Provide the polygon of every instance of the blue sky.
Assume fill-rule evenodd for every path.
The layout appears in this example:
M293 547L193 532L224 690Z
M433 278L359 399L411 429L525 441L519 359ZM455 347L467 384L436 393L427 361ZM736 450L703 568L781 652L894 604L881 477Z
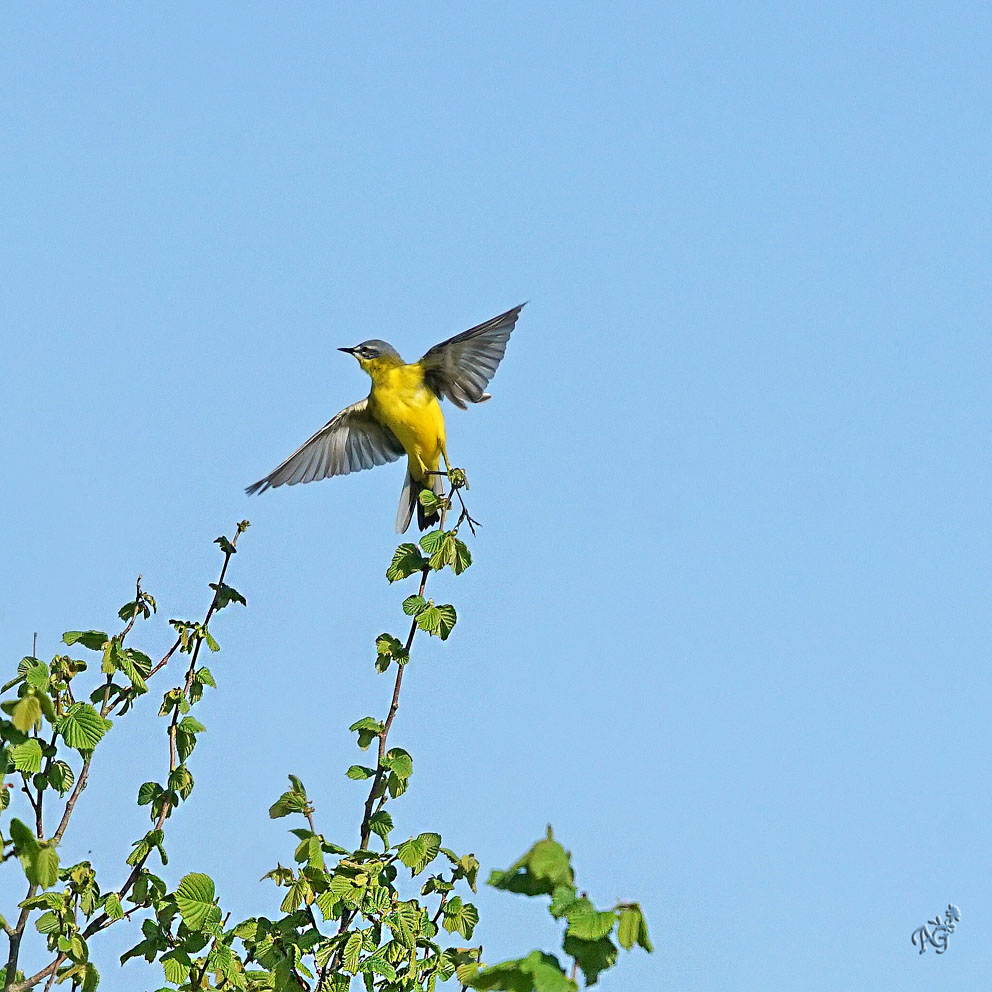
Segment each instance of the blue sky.
M268 5L221 3L6 7L0 22L0 311L3 315L0 642L9 669L38 637L41 656L55 654L63 629L111 626L139 571L164 612L143 643L151 654L167 645L167 617L200 614L218 561L209 541L245 516L253 522L230 574L250 609L217 618L219 692L202 705L207 732L191 763L199 789L170 823L170 877L205 870L236 915L275 911L277 893L254 879L292 854L291 837L265 813L292 770L308 783L325 834L343 840L356 832L361 789L342 774L357 757L347 723L386 708L388 687L370 666L375 635L399 627L401 591L383 582L402 470L396 466L249 499L242 493L335 412L367 392L367 379L336 347L382 336L411 360L438 340L529 298L486 406L448 413L449 451L470 472L472 510L483 522L469 573L433 583L462 619L448 644L420 643L392 736L416 759L412 790L393 808L399 836L431 828L490 867L505 867L552 822L594 900L641 899L658 953L628 955L601 988L702 990L977 989L989 975L992 919L988 718L992 539L989 531L990 213L989 5L918 3ZM145 821L132 802L137 786L168 760L154 691L113 736L86 792L64 857L90 857L113 878ZM484 891L480 937L492 959L556 943L542 907ZM964 916L945 956L916 955L909 933L952 901ZM96 952L108 990L156 987L158 974L112 965L127 942L110 931Z

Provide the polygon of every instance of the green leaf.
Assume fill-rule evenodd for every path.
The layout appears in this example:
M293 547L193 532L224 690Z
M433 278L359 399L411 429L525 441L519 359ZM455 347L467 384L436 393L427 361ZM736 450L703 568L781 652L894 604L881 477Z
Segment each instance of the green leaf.
M402 606L404 612L409 616L416 616L427 607L427 603L423 596L419 595L411 595L404 600Z
M220 547L221 551L226 555L232 555L236 553L236 547L229 539L222 535L215 539L213 543L217 543Z
M479 915L475 905L468 903L463 903L460 897L457 896L445 903L443 910L443 925L445 930L450 933L458 932L467 940L471 939L474 928L478 923Z
M295 775L288 775L292 786L269 808L269 815L272 819L284 817L292 813L305 813L308 807L307 796L301 781Z
M423 534L420 539L420 547L429 555L433 555L443 548L449 539L449 533L440 529Z
M528 895L551 894L559 887L565 886L574 888L573 876L568 853L551 836L549 827L549 837L538 842L520 859L506 871L493 871L489 879L489 884L496 888Z
M219 922L221 918L221 910L214 905L215 887L210 877L201 873L190 873L184 876L176 890L176 903L183 921L190 930L199 931Z
M14 707L11 716L14 727L23 733L27 733L41 722L42 712L42 705L40 699L34 694L25 696L18 700Z
M452 569L456 575L462 574L472 563L472 559L471 554L467 546L460 539L454 538L454 559L451 563Z
M11 819L8 828L9 839L13 842L16 851L19 855L33 853L38 849L38 841L33 832L17 817Z
M551 893L552 899L549 909L550 914L557 919L565 915L569 908L576 904L579 899L576 888L573 884L562 884L556 886Z
M106 897L103 908L108 917L112 920L118 920L123 918L124 912L118 894L114 892L110 892Z
M292 913L302 904L308 904L312 901L313 893L309 882L305 876L301 875L294 880L280 906L280 910L284 913Z
M95 992L100 980L99 974L92 962L87 961L83 967L84 971L81 992Z
M418 501L429 514L439 513L440 509L445 501L440 498L430 489L422 489L418 496Z
M417 624L419 628L432 635L437 633L440 622L440 613L437 607L430 601L416 616Z
M419 837L415 838L412 837L397 847L397 855L403 864L412 869L422 861L426 854L427 848L426 842Z
M376 669L381 673L388 668L391 661L395 660L398 665L405 665L409 660L409 654L397 637L384 632L376 640L377 655L376 662Z
M197 734L206 730L203 724L191 716L186 716L177 724L176 741L180 761L185 762L196 746L197 740Z
M210 588L215 589L216 601L216 609L219 610L224 608L233 602L246 606L247 603L244 597L234 588L224 583L210 583Z
M649 953L653 953L653 946L649 936L645 917L637 904L631 904L631 908L635 909L639 917L639 923L637 937L637 944Z
M56 760L52 764L47 773L48 780L51 786L58 791L60 795L65 795L71 788L75 779L75 774L72 768L65 762L61 760Z
M361 749L367 750L371 743L381 734L384 729L384 725L372 717L364 717L352 724L348 730L358 733L358 744Z
M362 948L362 935L358 932L354 932L349 935L344 947L343 961L345 969L352 974L357 974L359 966L360 957Z
M187 981L192 967L192 962L188 954L181 949L173 949L162 955L160 961L163 967L165 980L176 985L182 985Z
M396 747L389 750L382 760L382 766L393 772L399 777L404 779L408 778L412 775L413 765L412 758L408 752L401 748Z
M468 548L452 531L448 532L440 530L436 530L426 534L422 537L420 543L422 548L429 556L429 566L436 571L450 566L456 574L461 574L471 565L472 559Z
M636 943L640 928L641 914L639 907L635 905L623 906L619 911L618 941L625 950L630 950Z
M436 605L430 601L416 616L417 626L432 636L438 636L443 640L447 639L457 620L456 611L450 604Z
M168 781L168 786L170 790L179 794L184 800L188 798L192 791L194 784L193 776L185 765L180 765L169 774Z
M472 964L459 969L458 976L460 981L469 988L480 990L508 990L512 992L577 992L577 985L567 977L555 957L536 950L526 957L480 969Z
M600 972L610 968L615 964L618 956L618 950L611 940L605 937L595 940L582 940L569 933L563 943L563 950L577 962L585 977L587 986L596 984Z
M324 920L327 920L337 916L339 901L334 893L329 889L317 896L315 901L320 909Z
M144 783L139 787L137 799L137 804L141 806L150 804L162 794L163 790L158 783L149 781Z
M386 840L389 833L393 828L393 821L391 816L386 810L380 810L371 817L369 821L370 830Z
M67 645L78 643L91 650L98 651L103 651L105 645L108 639L108 635L100 631L90 630L88 631L68 631L63 634L63 642Z
M113 654L115 667L124 673L133 686L139 693L147 692L147 686L143 676L150 670L150 664L143 674L142 670L145 666L142 660L151 661L140 652L122 649L119 641L115 638L111 643L114 648Z
M58 880L59 862L58 855L54 847L46 845L40 847L30 858L30 863L25 866L25 873L29 882L46 889L56 885Z
M79 750L93 750L111 725L110 721L104 720L89 703L77 702L70 707L58 722L58 731L69 747Z
M442 641L447 640L457 621L457 617L455 609L451 604L437 606L440 617L438 624L438 628L436 632Z
M404 543L397 548L390 565L386 571L387 580L391 583L401 580L421 571L427 566L427 561L420 553L416 545L411 543Z
M35 739L30 739L11 748L9 754L15 770L26 773L34 773L40 771L42 760L42 751L40 743Z
M360 765L351 765L347 771L347 777L354 780L363 780L371 778L375 775L374 769Z
M384 950L364 960L362 967L363 972L370 971L375 974L384 976L390 982L395 982L397 975L396 969L386 960Z
M411 838L397 847L397 853L400 860L405 866L411 869L413 875L419 874L436 858L440 850L441 836L433 832L425 832L420 834L415 838Z
M567 933L581 940L588 941L595 941L607 936L612 930L617 921L616 913L612 911L597 911L589 899L579 898L565 913L568 924Z
M26 680L27 684L42 692L47 692L49 687L50 677L48 666L42 662L41 661L29 668L26 674Z
M59 917L54 913L49 911L41 915L35 922L35 926L39 933L46 934L54 932L59 929Z

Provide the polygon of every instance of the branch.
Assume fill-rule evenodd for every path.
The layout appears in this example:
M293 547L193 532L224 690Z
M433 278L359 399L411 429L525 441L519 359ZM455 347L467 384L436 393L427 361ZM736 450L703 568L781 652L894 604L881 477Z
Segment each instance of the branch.
M377 768L364 807L364 813L360 831L360 849L366 849L371 833L370 823L379 789L386 772L383 762L386 756L388 735L399 706L399 697L406 665L398 665L390 707L385 720L383 728L379 735ZM404 649L408 654L419 626L414 616ZM430 571L429 565L422 571L418 595L423 596Z
M386 794L378 795L387 771L383 763L387 752L387 739L399 706L399 699L406 665L398 665L389 709L381 731L378 736L377 768L364 807L363 817L360 828L360 849L366 850L371 834L371 820L374 814L386 804ZM328 974L337 969L342 951L340 946L321 969L316 988L317 992L324 987ZM413 616L404 649L408 656L418 628L417 618ZM358 912L356 909L343 914L337 934L345 933ZM423 596L431 569L429 565L422 570L418 595ZM442 504L439 527L443 530L447 512L451 505L450 494ZM473 521L462 502L463 512L459 519L459 524L466 519L474 534ZM458 491L459 486L452 485L451 489L461 497Z
M230 561L235 552L239 536L242 531L238 528L229 548L224 551L225 556L214 594L201 626L206 630L216 610L219 597ZM176 735L180 712L178 705L174 708L168 731L170 756L169 774L178 767L176 743ZM141 875L145 864L151 853L150 849L147 854L136 862L124 883L117 892L118 898L122 901ZM191 689L203 637L197 636L182 688L185 697ZM87 939L94 934L108 925L109 917L104 913L91 922L83 932L83 938ZM171 812L172 804L165 801L152 830L160 830ZM163 666L176 648L175 644L153 672Z
M68 958L62 953L33 976L20 982L14 982L19 951L30 910L23 909L13 930L7 927L10 941L10 954L8 959L4 992L22 992L33 987L46 977L54 978L58 968ZM62 819L51 841L57 846L66 831L77 802L86 785L92 758L92 751L85 759L72 791L64 809ZM216 611L220 590L242 529L238 527L228 549L224 551L224 560L215 590L203 623L205 630ZM120 920L114 920L102 912L86 927L81 936L85 940ZM184 682L183 693L187 696L192 685L199 653L203 640L201 635L196 640ZM170 772L177 767L176 735L179 713L178 705L174 710L169 729L170 753ZM122 901L138 879L150 852L134 866L118 894ZM133 627L143 599L139 575L136 585L136 609L120 636L121 643ZM165 666L180 644L178 639L163 658L151 671L148 677ZM171 810L171 805L166 802L153 829L161 829ZM126 912L120 919L128 919L135 912L146 907L136 906ZM121 701L108 708L105 699L103 715L114 710ZM37 886L30 886L26 899L30 899L36 891Z
M14 979L17 968L20 946L30 913L29 909L25 907L21 911L12 932L9 936L9 951L5 974L5 992L14 992ZM29 884L25 900L31 899L37 890L37 886Z

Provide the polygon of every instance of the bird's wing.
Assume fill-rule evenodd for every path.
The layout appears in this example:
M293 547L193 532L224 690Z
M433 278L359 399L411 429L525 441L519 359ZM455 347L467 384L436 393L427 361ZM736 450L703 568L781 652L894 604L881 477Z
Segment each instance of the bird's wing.
M247 488L246 493L251 494L285 484L292 485L350 473L396 460L404 454L404 448L393 432L375 420L368 411L368 399L366 398L342 410L267 476Z
M524 303L488 321L461 333L431 348L421 359L419 363L423 370L425 384L439 397L445 397L464 410L467 402L478 403L490 398L485 390L504 355L508 340Z

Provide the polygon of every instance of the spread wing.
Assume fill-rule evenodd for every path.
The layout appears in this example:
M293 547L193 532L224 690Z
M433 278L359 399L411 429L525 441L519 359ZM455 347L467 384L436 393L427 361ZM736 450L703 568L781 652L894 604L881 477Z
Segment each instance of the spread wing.
M484 323L463 332L431 348L420 360L425 383L439 398L445 397L464 410L467 402L479 403L490 398L485 389L503 358L508 340L524 303Z
M373 419L368 410L367 397L341 411L267 476L245 489L248 495L285 484L293 485L349 473L394 461L404 454L403 446L390 430Z

